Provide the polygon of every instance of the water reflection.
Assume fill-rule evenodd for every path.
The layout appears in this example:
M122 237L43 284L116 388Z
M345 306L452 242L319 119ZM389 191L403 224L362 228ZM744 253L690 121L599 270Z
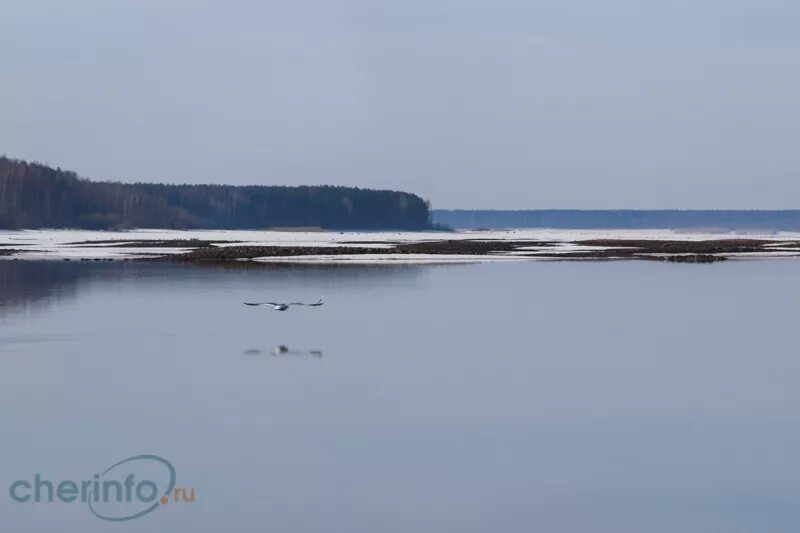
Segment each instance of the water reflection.
M317 358L321 358L323 354L322 350L318 349L292 349L285 345L282 344L267 350L255 348L248 349L243 352L243 355L250 356L272 355L273 356L308 356Z
M40 336L22 335L12 335L10 336L0 336L0 346L5 345L22 344L26 344L44 342L55 342L71 340L69 337L55 336L50 336L44 335Z
M377 284L388 277L413 279L420 275L424 265L309 265L238 263L187 266L164 262L103 262L29 261L0 260L0 315L25 312L73 301L81 292L100 284L117 283L122 279L130 281L158 282L169 278L172 283L199 282L232 277L245 282L252 281L257 284L266 277L278 284L288 280L312 283L323 279L336 285L361 287Z

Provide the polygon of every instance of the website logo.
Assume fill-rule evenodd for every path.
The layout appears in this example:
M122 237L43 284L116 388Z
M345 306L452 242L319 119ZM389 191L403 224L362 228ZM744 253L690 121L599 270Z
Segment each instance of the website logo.
M156 455L137 455L119 461L89 479L53 481L37 473L29 479L16 480L9 486L9 495L16 504L35 505L60 503L67 504L85 504L93 515L102 520L117 522L133 520L149 514L162 507L177 504L190 504L196 501L196 492L194 487L189 488L177 486L176 470L170 462Z

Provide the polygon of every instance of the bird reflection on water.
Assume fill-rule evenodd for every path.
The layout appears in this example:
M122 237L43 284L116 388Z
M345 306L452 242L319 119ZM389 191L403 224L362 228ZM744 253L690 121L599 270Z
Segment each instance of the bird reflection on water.
M265 350L254 348L245 350L242 355L251 356L269 355L276 356L308 356L318 358L322 358L323 352L318 349L305 350L291 349L287 346L282 344L274 348Z

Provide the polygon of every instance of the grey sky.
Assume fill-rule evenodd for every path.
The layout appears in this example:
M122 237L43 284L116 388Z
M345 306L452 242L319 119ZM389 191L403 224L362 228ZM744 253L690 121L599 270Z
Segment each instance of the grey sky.
M797 0L409 0L229 1L4 0L0 18L0 56L3 72L0 105L0 153L71 168L90 178L265 184L327 183L406 189L430 199L435 207L512 208L562 207L609 208L783 208L800 207L800 8Z

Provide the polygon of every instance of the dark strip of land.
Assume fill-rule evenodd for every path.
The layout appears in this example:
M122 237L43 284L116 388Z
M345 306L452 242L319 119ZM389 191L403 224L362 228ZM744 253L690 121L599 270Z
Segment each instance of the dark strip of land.
M768 240L742 239L712 240L701 241L598 239L560 243L548 241L480 240L448 240L393 244L389 247L352 247L348 246L332 247L300 246L203 246L186 253L167 256L169 260L186 261L219 261L249 259L264 257L292 257L316 255L361 255L366 254L389 255L417 254L440 255L503 255L513 251L514 256L559 259L633 259L704 263L726 260L730 254L761 254L779 251L791 251L800 256L800 242L793 241L779 242ZM558 244L577 244L577 249L566 251L558 251ZM580 246L588 247L581 251Z
M258 258L277 258L311 256L406 255L454 255L560 259L626 259L700 263L723 261L733 256L800 256L800 240L733 239L692 240L656 239L594 239L570 241L485 239L447 239L410 242L404 241L386 241L347 243L339 246L277 245L252 245L239 241L184 239L171 240L155 239L82 241L69 244L75 249L102 249L129 250L127 259L143 259L188 262L221 262L250 260ZM0 256L18 256L24 258L27 245L19 244L14 247L0 247Z
M434 223L458 229L526 228L578 229L667 229L746 230L771 230L800 231L800 210L606 210L580 210L560 209L522 210L477 210L455 209L451 210L432 210L432 218Z

